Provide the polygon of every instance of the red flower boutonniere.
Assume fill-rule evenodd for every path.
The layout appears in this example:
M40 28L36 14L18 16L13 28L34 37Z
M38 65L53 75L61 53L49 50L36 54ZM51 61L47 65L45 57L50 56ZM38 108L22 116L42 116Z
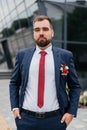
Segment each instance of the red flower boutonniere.
M60 67L61 73L61 75L67 75L69 72L69 68L70 67L66 66L66 64L61 64L61 69Z

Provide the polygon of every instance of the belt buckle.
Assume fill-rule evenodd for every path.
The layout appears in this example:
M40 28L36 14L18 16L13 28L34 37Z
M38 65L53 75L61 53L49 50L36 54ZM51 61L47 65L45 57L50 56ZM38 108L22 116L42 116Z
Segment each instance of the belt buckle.
M37 113L35 114L36 118L45 118L45 113Z

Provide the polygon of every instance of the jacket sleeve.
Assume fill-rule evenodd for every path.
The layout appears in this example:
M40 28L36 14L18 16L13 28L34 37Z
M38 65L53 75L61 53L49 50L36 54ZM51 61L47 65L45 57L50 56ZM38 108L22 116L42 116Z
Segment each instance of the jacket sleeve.
M69 89L69 102L68 109L68 113L70 113L74 115L76 117L77 110L78 106L79 99L81 88L79 83L78 78L75 67L72 53L70 53L69 68L69 73L67 78L67 82Z
M19 52L16 57L16 59L15 66L13 70L12 75L9 86L10 95L11 109L16 108L16 107L19 108L19 91L21 83L21 78L20 65L19 56Z

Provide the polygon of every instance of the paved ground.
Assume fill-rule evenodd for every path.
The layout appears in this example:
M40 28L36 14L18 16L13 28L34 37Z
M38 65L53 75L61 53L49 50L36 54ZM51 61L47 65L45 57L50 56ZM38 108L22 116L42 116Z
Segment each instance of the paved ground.
M13 115L10 109L9 96L9 86L8 88L9 84L9 80L0 80L0 112L4 117L9 125L12 129L12 130L16 130L16 128L14 120ZM67 130L87 130L87 109L78 109L78 114L77 118L74 119L68 127Z

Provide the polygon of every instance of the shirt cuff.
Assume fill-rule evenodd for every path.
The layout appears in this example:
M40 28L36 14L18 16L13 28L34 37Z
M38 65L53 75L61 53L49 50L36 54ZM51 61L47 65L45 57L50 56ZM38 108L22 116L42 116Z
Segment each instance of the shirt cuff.
M20 108L13 108L12 110L14 110L12 111L16 110Z

